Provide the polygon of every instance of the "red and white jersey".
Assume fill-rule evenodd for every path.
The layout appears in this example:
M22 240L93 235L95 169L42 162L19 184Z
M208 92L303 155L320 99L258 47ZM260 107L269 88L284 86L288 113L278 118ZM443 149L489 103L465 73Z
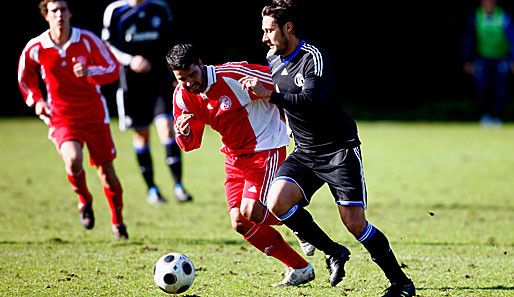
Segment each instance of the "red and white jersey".
M240 62L242 63L229 63L217 66L206 66L207 88L205 92L197 95L192 94L179 86L175 89L174 98L174 115L176 119L183 113L190 113L195 116L190 120L191 132L187 137L177 134L176 139L178 144L182 150L189 151L200 147L205 124L209 125L221 134L223 145L221 151L226 154L247 154L286 146L290 143L285 124L276 105L255 95L250 91L242 89L242 85L237 81L245 76L254 76L259 78L266 88L273 91L273 84L268 67Z
M119 78L119 65L115 57L107 48L101 39L89 31L72 27L70 37L67 43L61 48L52 41L48 30L28 42L21 55L18 68L18 83L27 105L31 107L38 101L44 97L39 87L38 72L46 84L47 98L53 115L50 119L50 123L54 124L58 123L70 125L81 125L91 123L109 123L109 117L105 100L100 91L100 85L112 83ZM89 76L78 78L73 74L73 66L77 61L87 66Z

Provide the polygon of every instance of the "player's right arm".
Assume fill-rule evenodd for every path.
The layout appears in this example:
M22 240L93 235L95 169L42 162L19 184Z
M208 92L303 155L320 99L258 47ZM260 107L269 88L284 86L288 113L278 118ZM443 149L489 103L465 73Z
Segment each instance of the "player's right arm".
M201 145L205 124L194 117L194 114L189 111L184 102L184 98L182 97L184 90L180 88L175 88L173 103L174 107L174 120L175 138L178 145L183 151L190 151L199 148Z
M39 65L36 61L39 49L39 45L30 46L30 42L25 48L22 53L19 60L18 71L18 81L19 87L24 97L25 103L30 107L34 107L35 103L40 100L44 100L42 93L39 87L38 73Z

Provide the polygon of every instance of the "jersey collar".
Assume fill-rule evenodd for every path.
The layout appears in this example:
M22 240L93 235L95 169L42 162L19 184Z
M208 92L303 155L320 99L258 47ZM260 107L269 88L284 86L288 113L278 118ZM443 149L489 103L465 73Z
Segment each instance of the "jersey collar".
M272 71L272 76L281 69L295 57L296 57L302 47L305 43L304 39L303 41L302 39L299 44L293 52L282 60L282 63L274 70L272 70L272 66L281 56L280 55L276 58L270 62L269 66Z
M208 98L206 94L210 89L213 84L216 83L216 74L215 67L213 66L207 66L205 67L205 71L207 78L207 85L206 90L202 93L200 94L203 99L207 99Z
M44 32L42 38L41 42L42 46L46 49L56 47L54 48L59 48L52 40L50 37L50 31L48 28L48 30ZM71 43L75 43L79 41L80 39L80 30L74 27L71 27L71 32L69 40L66 43L63 47L63 49L67 48Z

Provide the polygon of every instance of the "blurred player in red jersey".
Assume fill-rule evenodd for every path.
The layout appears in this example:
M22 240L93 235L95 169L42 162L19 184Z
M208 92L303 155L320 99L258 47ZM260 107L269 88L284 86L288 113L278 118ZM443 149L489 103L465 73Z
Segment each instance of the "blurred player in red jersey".
M112 212L112 228L115 238L128 238L122 215L122 187L116 175L113 163L116 153L109 126L109 116L104 98L100 92L99 85L113 83L119 76L119 65L115 58L100 39L89 31L70 26L71 11L66 0L42 0L39 5L41 13L49 25L49 29L28 43L21 54L18 71L18 82L26 103L30 107L35 107L35 112L49 125L49 137L55 144L64 163L68 179L79 198L79 209L81 222L86 229L94 228L94 214L92 208L92 197L87 187L85 174L82 163L83 156L82 152L83 144L87 144L90 155L90 165L96 165L98 175L103 184L105 194ZM46 84L47 100L44 99L38 83L39 73Z
M244 237L244 239L262 252L279 260L287 266L284 280L273 286L296 286L311 281L315 277L313 267L285 242L279 232L270 226L280 223L269 211L266 206L266 198L269 186L275 175L276 170L285 158L289 138L286 132L286 124L281 120L278 107L243 89L238 80L247 75L254 75L260 77L268 89L273 89L271 77L267 67L245 63L228 63L217 66L209 66L203 65L196 50L190 44L178 44L171 49L167 56L168 67L172 70L179 84L174 93L174 109L176 140L181 149L189 151L200 147L205 126L209 125L221 134L223 145L221 151L226 154L225 163L226 180L225 185L227 202L233 228Z

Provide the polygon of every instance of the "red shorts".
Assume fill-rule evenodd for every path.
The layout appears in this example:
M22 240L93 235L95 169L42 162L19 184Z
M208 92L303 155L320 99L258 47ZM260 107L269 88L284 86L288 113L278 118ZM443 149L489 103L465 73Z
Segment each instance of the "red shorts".
M79 142L82 148L86 142L90 157L90 165L93 166L105 164L115 159L116 155L116 151L110 130L109 124L105 124L92 124L84 126L51 125L49 129L49 138L54 142L59 152L61 146L64 142L74 140Z
M237 155L226 155L225 162L225 166L226 178L225 185L227 202L229 211L234 207L240 206L242 198L246 198L261 201L262 205L266 205L266 200L269 188L281 163L285 160L286 154L286 146L281 148L264 151L251 154Z

